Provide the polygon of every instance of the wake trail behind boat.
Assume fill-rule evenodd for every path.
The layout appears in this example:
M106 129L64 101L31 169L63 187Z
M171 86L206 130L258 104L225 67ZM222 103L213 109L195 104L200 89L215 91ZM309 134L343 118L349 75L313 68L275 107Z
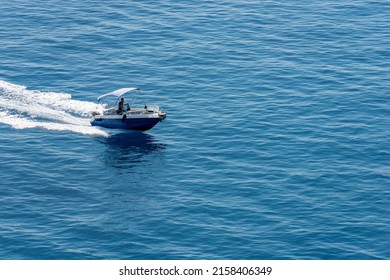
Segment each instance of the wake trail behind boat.
M11 126L16 129L39 128L50 130L63 131L70 131L83 134L94 135L109 136L106 132L98 128L90 126L90 112L95 111L102 111L103 108L92 102L73 100L71 94L51 92L43 92L35 90L29 90L23 86L13 84L0 80L0 122Z

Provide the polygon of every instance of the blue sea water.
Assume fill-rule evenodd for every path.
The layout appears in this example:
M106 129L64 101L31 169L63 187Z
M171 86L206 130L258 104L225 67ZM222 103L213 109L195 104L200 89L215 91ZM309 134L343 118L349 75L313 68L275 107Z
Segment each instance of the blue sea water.
M390 259L390 62L390 5L388 1L361 0L259 1L251 0L191 1L187 0L141 1L57 1L0 0L0 259ZM96 97L119 88L138 86L143 91L142 102L158 104L168 113L167 119L148 132L111 131L89 126L89 113L96 108Z

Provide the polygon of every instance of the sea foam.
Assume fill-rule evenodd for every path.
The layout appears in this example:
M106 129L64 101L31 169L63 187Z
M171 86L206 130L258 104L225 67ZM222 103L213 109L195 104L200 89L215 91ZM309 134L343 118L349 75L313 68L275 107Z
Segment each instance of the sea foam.
M36 90L29 90L24 86L13 84L0 80L0 122L7 124L17 129L39 128L57 131L70 131L83 134L94 135L109 136L106 132L90 125L89 120L90 112L95 111L102 111L102 107L92 102L74 100L70 94L53 92L44 92Z

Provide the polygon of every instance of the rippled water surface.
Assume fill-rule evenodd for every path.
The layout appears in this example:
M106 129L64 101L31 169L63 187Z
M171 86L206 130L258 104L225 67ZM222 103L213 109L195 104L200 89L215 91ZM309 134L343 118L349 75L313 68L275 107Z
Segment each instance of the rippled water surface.
M389 3L385 1L291 1L91 1L47 1L37 3L24 0L0 1L0 259L390 259L390 161L389 136L390 126ZM121 87L141 87L143 94L139 102L158 104L168 113L167 119L148 132L112 131L89 126L89 113L100 108L95 102L97 96Z

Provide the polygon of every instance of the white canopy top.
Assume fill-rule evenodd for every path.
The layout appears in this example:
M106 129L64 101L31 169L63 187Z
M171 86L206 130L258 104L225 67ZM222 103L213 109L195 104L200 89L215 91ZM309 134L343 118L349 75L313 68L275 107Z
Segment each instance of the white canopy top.
M110 96L119 97L130 91L139 90L138 88L122 88L106 94L100 96L96 99L99 101L103 98Z

